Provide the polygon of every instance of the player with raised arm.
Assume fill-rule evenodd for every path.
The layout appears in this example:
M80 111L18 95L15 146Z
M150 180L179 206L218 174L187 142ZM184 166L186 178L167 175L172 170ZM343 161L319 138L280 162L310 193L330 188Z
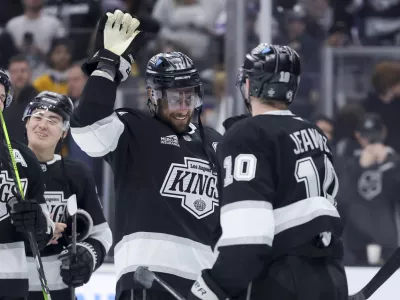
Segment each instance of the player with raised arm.
M11 141L13 152L25 198L20 203L17 194L17 185L13 179L7 146L4 142L5 138L3 128L0 135L1 139L0 148L0 259L0 300L24 300L28 295L28 275L26 257L26 251L30 254L30 246L25 233L35 233L38 248L43 249L53 236L54 224L51 220L44 197L44 185L41 168L35 156L29 148L20 143ZM12 102L12 88L8 75L0 68L0 108L3 112ZM39 277L36 269L35 276Z
M338 191L338 181L332 163L332 155L325 135L314 125L291 113L288 107L294 99L299 85L301 71L299 55L291 47L261 44L247 55L240 71L239 82L247 107L252 116L244 118L229 128L218 147L218 159L223 169L220 174L222 184L220 224L222 230L217 245L219 255L212 268L204 270L192 287L188 299L214 300L218 299L287 300L343 300L348 298L346 276L341 261L343 249L340 237L342 233L342 223L336 207L335 197Z
M56 148L67 136L73 111L73 103L67 96L51 92L45 91L35 97L27 106L23 116L26 126L28 146L35 154L40 163L44 175L46 190L44 194L53 220L56 225L55 237L47 247L41 252L45 273L52 298L58 300L71 300L71 287L78 287L88 282L93 272L100 267L112 243L111 231L105 219L92 174L88 168L81 162L55 154ZM29 283L29 300L39 300L43 299L40 286L32 257L28 257ZM77 214L77 234L76 255L72 254L71 236L72 230L72 218L68 215L67 202L76 200L78 209Z
M139 21L117 10L114 14L108 13L100 22L96 41L99 50L81 67L89 76L80 104L74 113L78 126L72 127L72 135L77 144L91 157L103 157L110 165L114 173L116 224L114 235L116 243L114 258L117 277L116 299L174 299L157 284L149 291L142 291L142 287L134 283L133 274L138 266L147 266L183 294L188 293L192 284L202 269L211 267L216 257L210 247L212 230L218 225L218 215L214 212L218 203L216 164L215 148L221 137L215 130L191 122L193 112L200 111L202 104L202 89L198 71L189 57L180 52L162 53L151 58L147 65L146 78L148 101L150 115L138 110L124 108L113 111L118 84L129 76L131 64L143 41L143 34L138 31Z

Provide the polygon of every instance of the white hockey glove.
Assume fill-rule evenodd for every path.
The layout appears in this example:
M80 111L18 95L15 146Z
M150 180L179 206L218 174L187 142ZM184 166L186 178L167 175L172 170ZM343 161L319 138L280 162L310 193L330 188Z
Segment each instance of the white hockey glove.
M138 30L140 23L138 19L134 18L128 13L124 13L117 9L114 13L108 13L102 17L99 23L96 36L96 53L82 65L82 70L89 76L97 69L105 71L109 74L114 76L114 80L118 83L127 79L131 71L131 66L137 53L144 42L144 33Z

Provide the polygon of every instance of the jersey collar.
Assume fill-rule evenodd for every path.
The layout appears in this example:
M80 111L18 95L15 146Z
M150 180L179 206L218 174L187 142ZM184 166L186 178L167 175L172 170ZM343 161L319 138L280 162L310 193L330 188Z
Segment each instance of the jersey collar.
M262 114L265 115L272 115L289 116L293 116L294 114L289 110L275 110L271 111L268 111Z
M50 165L56 162L57 161L61 160L61 156L57 154L54 154L54 158L51 160L45 163L48 165Z

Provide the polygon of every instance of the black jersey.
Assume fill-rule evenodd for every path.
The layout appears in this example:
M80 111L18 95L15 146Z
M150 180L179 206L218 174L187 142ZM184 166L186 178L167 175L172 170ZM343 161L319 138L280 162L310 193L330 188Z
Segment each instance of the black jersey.
M105 219L102 208L93 177L89 170L82 162L67 158L62 159L60 155L54 155L54 159L45 163L40 163L44 176L46 190L44 194L51 216L54 222L65 223L65 212L68 199L73 195L76 195L78 209L83 209L90 215L93 221L93 229L85 242L90 243L96 251L97 259L96 269L101 265L107 252L110 248L112 243L112 238L111 231ZM67 287L62 281L60 274L61 261L56 258L67 245L69 244L61 237L56 245L48 245L41 253L44 268L48 284L50 291L55 290L66 289ZM41 285L35 268L35 264L32 257L28 257L29 279L29 291L41 291Z
M117 300L122 291L140 287L134 285L132 274L138 266L144 265L155 271L183 294L189 291L191 285L201 270L211 266L216 258L210 247L211 233L218 221L216 211L218 205L217 176L211 170L197 127L191 123L189 130L183 134L177 134L166 124L139 110L121 109L113 112L116 90L116 84L107 79L97 76L91 76L86 84L84 96L75 112L75 118L81 127L73 126L71 131L75 141L85 152L94 157L104 157L113 170L116 199L115 207L116 215L116 225L114 236L116 244L114 255L117 278ZM215 150L220 139L220 134L210 128L204 128L205 137L211 152Z
M267 270L268 262L282 255L290 253L296 255L296 250L303 245L314 243L324 247L330 244L332 236L340 236L342 230L341 221L334 201L338 188L337 178L332 163L331 151L327 144L327 139L317 127L286 111L275 111L261 115L247 118L238 122L226 132L218 148L218 159L222 168L220 181L222 186L220 223L222 234L216 245L220 255L210 272L211 276L230 297L246 289L250 282Z
M0 296L26 297L28 293L28 276L25 249L24 238L22 234L16 231L10 220L9 214L7 210L6 204L16 193L16 186L10 172L7 155L5 151L9 151L2 145L0 145L1 152L0 161L0 260ZM40 166L35 156L30 149L18 142L11 142L23 190L26 198L33 199L40 203L44 214L48 217L49 215L43 194L44 194L44 183Z
M361 6L358 16L362 16L363 24L361 31L364 36L372 41L377 45L399 45L400 41L400 25L398 20L400 7L400 0L390 0L386 1L376 0L365 0L360 2Z
M386 159L382 163L374 164L368 167L364 168L360 165L360 158L363 150L355 151L353 156L345 159L343 163L339 178L341 187L338 199L342 215L345 221L345 227L343 237L343 241L347 250L344 262L348 265L361 265L368 264L367 254L366 249L368 244L377 244L382 246L382 258L386 261L399 245L400 239L400 224L399 220L400 212L399 198L400 190L400 156L389 147L389 153Z

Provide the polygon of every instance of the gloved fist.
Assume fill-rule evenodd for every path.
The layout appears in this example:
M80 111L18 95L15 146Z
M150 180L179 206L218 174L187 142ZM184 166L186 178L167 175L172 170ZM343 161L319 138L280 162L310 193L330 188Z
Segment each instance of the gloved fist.
M94 248L88 243L84 242L76 244L76 255L71 254L71 244L62 252L58 258L62 261L61 270L60 274L64 283L70 287L79 287L88 282L93 272L97 262L97 256Z
M40 205L34 199L30 199L19 201L13 196L7 204L7 208L9 212L12 224L15 226L18 232L29 232L34 233L45 234L48 229L47 221L45 216Z
M76 213L76 217L77 227L76 225L77 242L79 242L83 241L89 236L93 229L93 220L89 213L82 209L78 209ZM62 234L67 243L70 244L72 241L72 217L68 215L66 215L65 219L66 227Z
M96 36L96 48L97 52L87 61L83 64L82 69L87 75L91 75L91 73L99 67L108 69L107 67L115 69L115 81L118 83L127 79L131 71L131 66L137 53L142 45L144 44L144 34L138 30L137 30L141 22L127 13L124 14L121 10L117 10L113 13L108 13L102 17L99 23Z

